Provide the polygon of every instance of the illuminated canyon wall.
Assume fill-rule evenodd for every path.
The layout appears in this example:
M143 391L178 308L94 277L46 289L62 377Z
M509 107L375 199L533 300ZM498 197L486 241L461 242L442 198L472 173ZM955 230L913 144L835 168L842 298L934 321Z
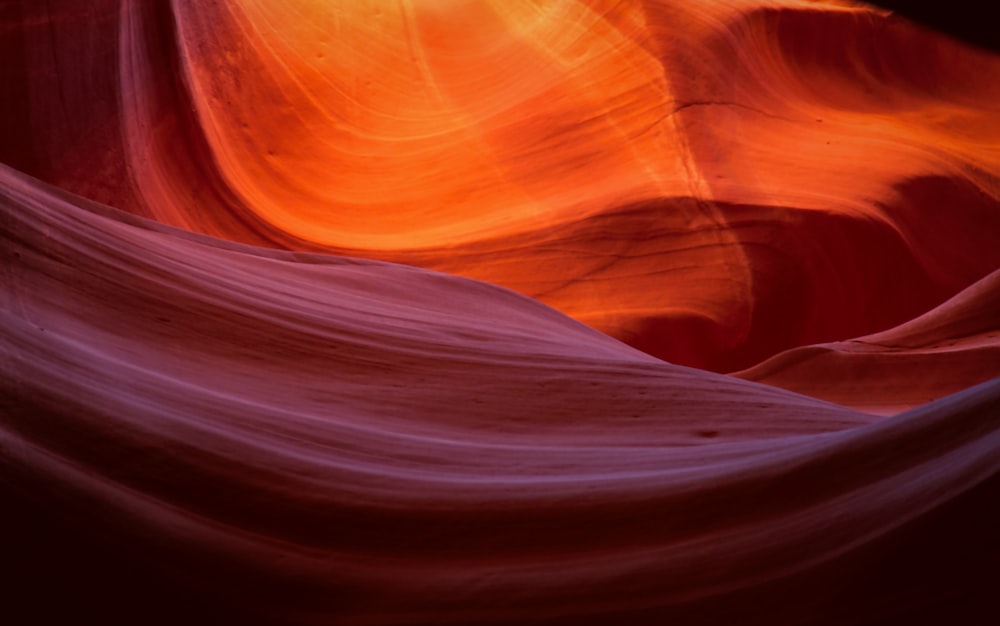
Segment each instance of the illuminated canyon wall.
M0 558L9 564L12 623L472 624L815 624L978 623L991 605L1000 551L1000 228L1000 55L882 9L840 1L383 0L23 1L0 7L0 490L5 506Z

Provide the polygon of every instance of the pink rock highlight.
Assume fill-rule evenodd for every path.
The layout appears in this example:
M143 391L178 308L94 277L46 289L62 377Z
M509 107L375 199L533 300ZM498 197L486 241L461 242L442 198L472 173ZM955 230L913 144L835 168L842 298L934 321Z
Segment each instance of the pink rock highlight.
M465 624L878 624L981 623L992 613L1000 464L1000 186L1000 57L879 8L844 2L604 2L314 2L11 2L0 21L0 219L0 557L9 576L4 620L20 623Z

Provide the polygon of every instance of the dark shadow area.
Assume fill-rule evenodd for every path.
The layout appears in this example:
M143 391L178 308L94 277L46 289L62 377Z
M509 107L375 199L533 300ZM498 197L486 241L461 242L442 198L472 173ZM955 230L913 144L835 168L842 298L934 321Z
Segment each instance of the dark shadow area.
M943 32L967 42L1000 53L1000 29L994 16L995 6L990 3L973 0L954 0L946 3L914 2L906 0L878 0L872 4L891 10L914 21Z

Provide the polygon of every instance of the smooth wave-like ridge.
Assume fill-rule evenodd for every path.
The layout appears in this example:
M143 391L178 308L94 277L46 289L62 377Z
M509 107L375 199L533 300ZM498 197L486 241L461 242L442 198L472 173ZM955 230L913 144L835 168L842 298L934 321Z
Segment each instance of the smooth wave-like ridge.
M379 258L467 276L514 288L663 359L718 371L740 370L793 346L850 338L883 330L925 312L1000 266L992 235L998 228L997 150L998 59L871 9L741 3L558 4L468 2L442 12L377 2L341 6L302 0L290 8L267 3L73 3L22 6L22 22L10 24L10 91L6 98L4 162L77 194L177 226L247 243Z
M991 623L1000 546L1000 148L1000 57L873 7L844 1L474 0L419 2L24 0L0 7L0 569L4 572L0 622L135 624L860 624Z

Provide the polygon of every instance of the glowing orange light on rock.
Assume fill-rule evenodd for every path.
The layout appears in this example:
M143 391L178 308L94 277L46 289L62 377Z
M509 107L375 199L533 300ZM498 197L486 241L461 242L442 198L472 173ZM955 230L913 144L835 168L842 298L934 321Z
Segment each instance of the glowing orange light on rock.
M301 1L287 4L241 2L210 10L201 5L182 6L179 20L194 92L223 172L247 203L266 220L302 238L331 245L378 248L421 247L534 228L613 203L691 191L691 164L665 111L672 99L667 75L644 44L642 12L633 7L612 23L598 9L578 2L422 2L322 3Z

